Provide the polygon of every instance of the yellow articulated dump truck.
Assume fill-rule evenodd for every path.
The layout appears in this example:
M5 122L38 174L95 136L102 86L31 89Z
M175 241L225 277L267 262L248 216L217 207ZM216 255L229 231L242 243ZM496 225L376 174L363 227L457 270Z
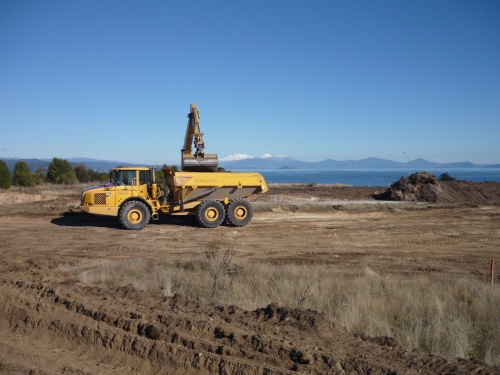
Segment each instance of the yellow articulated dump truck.
M230 225L241 227L249 223L253 216L253 207L245 198L253 194L266 192L268 188L264 179L259 173L201 172L176 172L170 169L163 169L165 176L165 182L163 187L155 182L155 168L138 167L134 168L117 168L111 171L111 183L86 189L82 192L80 210L90 214L114 216L118 217L120 223L125 229L138 230L143 228L149 223L150 219L157 220L160 214L175 215L194 215L198 223L204 228L214 228L225 222Z
M182 173L167 168L163 169L165 180L163 188L155 180L156 170L145 167L119 168L112 170L109 184L88 188L82 192L80 209L84 212L99 215L117 216L124 229L140 230L152 219L157 221L160 213L171 215L194 215L200 225L207 228L215 228L224 222L234 226L243 226L249 223L253 216L253 208L245 198L253 194L266 192L268 188L264 179L259 173L243 173L217 172L218 159L216 154L208 154L204 152L205 144L199 126L199 113L196 105L191 103L184 145L182 149Z

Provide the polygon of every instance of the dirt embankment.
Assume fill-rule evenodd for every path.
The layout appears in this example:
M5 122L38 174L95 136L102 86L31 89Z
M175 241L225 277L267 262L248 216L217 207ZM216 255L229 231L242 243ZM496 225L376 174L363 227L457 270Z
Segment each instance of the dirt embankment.
M164 297L139 291L130 286L112 287L82 285L55 268L48 259L33 258L2 266L0 282L0 326L1 332L0 373L5 374L266 374L302 373L307 374L397 374L444 373L465 374L492 374L500 369L491 368L478 361L454 359L450 360L441 357L403 349L396 340L386 337L370 338L362 335L354 336L327 320L323 315L313 311L280 307L273 304L253 311L245 311L233 306L209 307L177 295L173 297Z

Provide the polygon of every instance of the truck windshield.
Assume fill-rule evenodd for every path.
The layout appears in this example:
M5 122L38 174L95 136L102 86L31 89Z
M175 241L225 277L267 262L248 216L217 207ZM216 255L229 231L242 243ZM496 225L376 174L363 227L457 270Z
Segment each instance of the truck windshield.
M111 181L111 182L117 186L136 185L136 171L128 171L116 170L112 172Z
M122 171L113 170L111 174L111 180L110 182L117 186L121 185L122 181Z

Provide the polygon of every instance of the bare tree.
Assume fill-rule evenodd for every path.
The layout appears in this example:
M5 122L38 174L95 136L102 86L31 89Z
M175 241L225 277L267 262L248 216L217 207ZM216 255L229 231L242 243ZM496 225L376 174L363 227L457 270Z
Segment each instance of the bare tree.
M203 260L213 282L212 287L212 295L214 295L219 288L220 284L220 280L224 273L231 272L233 267L231 263L234 252L234 245L232 245L224 252L220 251L219 247L212 245L207 246L202 246L202 252Z

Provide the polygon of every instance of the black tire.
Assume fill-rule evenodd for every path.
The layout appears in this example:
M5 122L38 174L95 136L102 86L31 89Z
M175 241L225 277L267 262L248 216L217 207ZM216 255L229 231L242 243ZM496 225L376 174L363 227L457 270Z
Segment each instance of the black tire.
M150 219L150 213L148 207L144 203L137 201L131 201L124 204L120 210L119 215L119 221L123 228L130 230L141 230L149 223Z
M228 224L235 226L241 227L246 225L252 220L253 216L253 208L251 204L247 200L243 199L236 199L231 201L226 208L226 220Z
M197 221L202 227L209 228L214 228L220 225L224 221L225 217L225 212L224 207L221 202L214 200L210 200L202 202L197 208L195 217Z

